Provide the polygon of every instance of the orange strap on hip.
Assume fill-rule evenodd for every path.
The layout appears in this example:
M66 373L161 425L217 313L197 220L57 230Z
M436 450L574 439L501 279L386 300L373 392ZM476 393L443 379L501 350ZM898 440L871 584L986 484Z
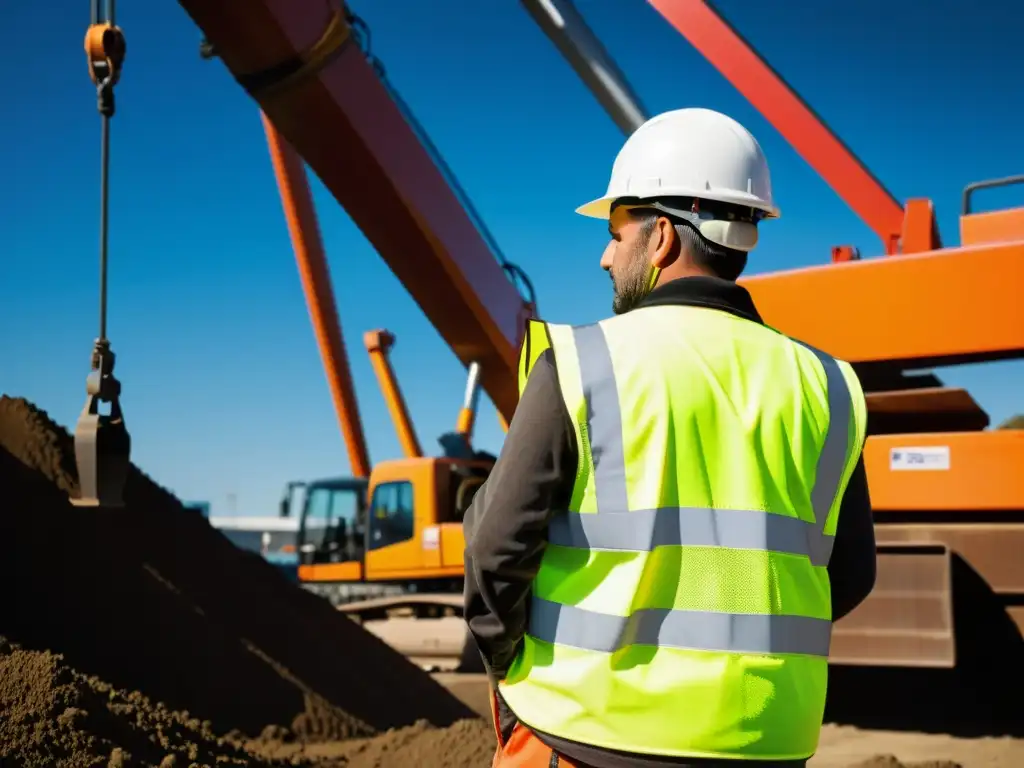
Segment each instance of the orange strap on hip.
M497 695L492 684L488 683L488 688L492 722L498 745L499 751L504 747L504 743L501 731L500 724L499 706L498 702Z
M560 755L545 744L528 728L519 722L513 730L511 736L507 742L499 746L492 762L492 768L588 768Z

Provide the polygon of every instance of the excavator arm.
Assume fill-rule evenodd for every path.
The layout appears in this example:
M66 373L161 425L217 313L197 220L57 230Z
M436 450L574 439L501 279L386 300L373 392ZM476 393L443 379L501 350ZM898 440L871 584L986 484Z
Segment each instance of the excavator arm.
M532 297L524 299L514 282L519 270L507 263L414 118L382 76L382 70L364 48L367 38L345 7L317 0L178 0L203 32L208 44L257 103L275 127L318 176L367 237L463 364L480 363L481 385L505 420L511 419L518 399L516 384L517 348L526 319L533 315Z
M364 333L364 344L370 357L371 363L402 448L405 458L421 458L423 453L403 395L393 368L389 359L389 353L395 342L395 336L383 328Z
M264 115L263 120L272 161L311 321L320 351L340 428L348 453L353 477L368 479L371 468L369 454L335 300L312 197L301 158Z

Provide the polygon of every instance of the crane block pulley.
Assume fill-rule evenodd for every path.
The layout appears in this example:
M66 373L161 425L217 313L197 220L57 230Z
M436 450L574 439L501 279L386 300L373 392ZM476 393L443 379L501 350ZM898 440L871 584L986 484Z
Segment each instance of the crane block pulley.
M126 40L122 30L109 20L105 22L92 24L87 30L84 45L87 57L89 77L97 87L98 111L108 118L114 114L113 86L119 81L126 52Z
M108 81L110 85L115 85L119 80L126 52L126 41L122 29L108 22L90 25L86 33L84 46L87 55L89 76L94 84L99 85Z

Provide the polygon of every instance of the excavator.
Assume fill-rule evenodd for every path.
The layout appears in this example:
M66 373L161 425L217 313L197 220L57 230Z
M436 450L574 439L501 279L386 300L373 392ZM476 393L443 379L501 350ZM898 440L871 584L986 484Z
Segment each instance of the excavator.
M385 329L365 333L364 340L404 452L403 458L375 463L368 479L350 476L287 483L279 506L280 516L298 518L298 580L304 588L325 598L428 670L479 671L479 660L460 620L464 545L462 518L497 458L471 445L479 396L479 366L470 364L464 400L454 430L440 436L441 457L424 456L388 355L396 338Z
M749 99L881 238L885 257L864 260L853 246L834 247L831 264L744 279L769 324L854 364L867 390L870 426L865 456L881 546L877 587L864 605L836 626L831 661L841 664L950 667L956 665L968 606L953 599L965 566L979 575L1020 638L1024 625L1024 568L1016 555L1024 546L1024 431L987 431L988 417L965 391L947 388L933 375L913 372L935 366L1024 357L1024 310L1015 299L1024 260L1024 209L974 212L976 191L1024 181L1020 176L972 185L964 191L960 247L941 246L930 200L897 201L735 30L704 0L649 0L650 4ZM204 52L219 58L259 105L304 290L352 468L352 479L308 485L302 513L308 536L300 578L309 588L333 592L342 609L366 623L399 613L426 618L461 611L462 549L460 483L485 478L489 463L464 451L423 458L414 440L402 441L407 457L370 467L303 162L315 172L396 274L461 362L475 375L506 425L515 411L518 347L525 321L536 313L535 302L520 289L522 272L504 257L370 50L368 29L344 4L307 0L178 0L205 35ZM628 133L643 121L645 113L624 78L568 0L523 0L523 4L623 131ZM346 533L340 538L313 521L345 517ZM388 401L393 416L405 407Z
M300 581L309 589L353 614L359 611L352 601L369 598L394 597L410 592L461 593L464 542L461 525L462 518L497 457L472 447L472 436L479 396L479 366L470 365L465 396L455 430L440 436L441 457L424 457L387 354L396 339L384 329L366 333L365 341L404 451L404 458L375 463L369 478L343 477L287 484L280 505L280 516L296 516L300 520L297 541Z

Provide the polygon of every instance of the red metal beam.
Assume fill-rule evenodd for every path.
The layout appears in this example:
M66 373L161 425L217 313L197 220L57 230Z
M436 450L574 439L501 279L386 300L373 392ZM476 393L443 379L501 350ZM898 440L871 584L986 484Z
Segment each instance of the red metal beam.
M714 66L787 140L795 149L881 239L888 255L898 252L904 216L903 206L881 183L810 107L728 22L705 0L649 0L650 4Z
M517 346L528 309L430 153L350 34L338 53L318 72L271 95L257 97L263 111L343 206L464 364L481 363L482 385L505 418L511 418L518 399L516 387ZM247 76L307 59L331 22L335 4L318 0L179 0L231 72L248 83Z
M352 476L368 479L371 467L356 395L313 202L302 160L264 114L263 121L269 149L306 300L343 438L348 453Z

